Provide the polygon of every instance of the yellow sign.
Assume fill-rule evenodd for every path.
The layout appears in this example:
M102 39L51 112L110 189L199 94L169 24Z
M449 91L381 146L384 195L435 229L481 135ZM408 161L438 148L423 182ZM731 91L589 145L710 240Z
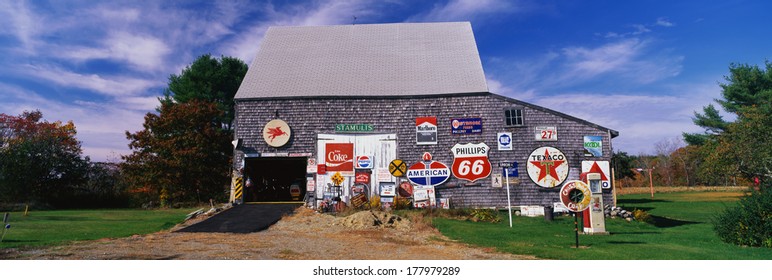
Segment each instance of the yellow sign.
M238 200L242 199L243 191L243 178L241 177L237 177L235 180L235 184L234 199Z
M332 177L331 175L331 179L335 186L340 186L343 181L344 181L344 177L342 176L340 172L336 172Z
M396 160L391 161L388 167L390 173L395 177L400 177L404 176L407 171L407 167L406 163L399 159L394 159Z

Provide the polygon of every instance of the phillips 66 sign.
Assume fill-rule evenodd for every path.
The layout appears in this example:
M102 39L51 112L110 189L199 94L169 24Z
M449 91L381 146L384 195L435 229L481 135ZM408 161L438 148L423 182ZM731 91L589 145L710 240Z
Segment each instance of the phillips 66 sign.
M474 182L475 181L489 176L491 172L491 165L488 159L488 155L489 147L484 143L470 144L457 144L453 146L452 151L454 155L454 159L451 170L456 178Z

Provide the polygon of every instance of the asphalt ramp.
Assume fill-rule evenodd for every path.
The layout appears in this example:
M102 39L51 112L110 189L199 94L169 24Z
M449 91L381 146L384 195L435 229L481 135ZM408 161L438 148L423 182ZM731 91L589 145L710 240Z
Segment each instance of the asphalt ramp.
M292 213L296 209L302 205L301 203L277 203L273 204L243 204L235 206L198 223L192 225L179 230L176 232L210 232L233 233L248 233L261 231L266 229L280 220L283 215Z

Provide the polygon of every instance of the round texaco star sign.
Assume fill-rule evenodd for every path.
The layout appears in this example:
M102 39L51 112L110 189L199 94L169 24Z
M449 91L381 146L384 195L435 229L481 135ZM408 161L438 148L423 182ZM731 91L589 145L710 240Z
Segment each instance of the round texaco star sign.
M551 147L540 147L533 151L529 156L526 169L531 180L539 186L546 188L553 188L563 183L568 176L569 168L568 161L565 155L558 149Z

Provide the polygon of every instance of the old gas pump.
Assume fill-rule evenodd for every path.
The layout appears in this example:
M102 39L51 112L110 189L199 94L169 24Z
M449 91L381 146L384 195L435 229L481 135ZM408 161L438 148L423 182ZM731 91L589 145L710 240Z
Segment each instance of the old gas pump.
M597 173L587 173L585 179L590 188L591 194L591 199L590 206L583 212L584 228L584 233L591 234L607 234L605 227L605 218L601 182L601 174Z

